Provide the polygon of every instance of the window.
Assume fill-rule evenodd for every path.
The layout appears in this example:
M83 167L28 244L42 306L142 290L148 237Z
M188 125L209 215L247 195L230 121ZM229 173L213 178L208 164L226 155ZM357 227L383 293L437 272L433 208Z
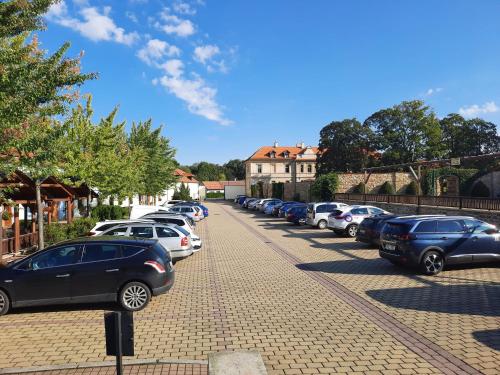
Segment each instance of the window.
M287 151L286 150L283 154L284 158L289 158L289 152Z
M105 224L100 226L95 229L95 231L99 231L103 232L117 225L117 223L112 223L110 224Z
M127 231L128 226L123 226L125 227L119 227L111 229L105 233L104 233L105 235L118 236L125 236Z
M381 209L377 208L370 208L370 210L371 214L378 215L383 213L385 212Z
M303 173L304 173L304 166L302 163L300 166L300 172Z
M152 238L154 237L153 233L153 229L152 225L147 227L131 227L130 234L130 236L134 237L145 238Z
M436 221L425 221L418 224L419 225L415 228L414 232L419 233L434 233L436 230Z
M262 164L257 164L257 173L262 173Z
M122 246L122 251L123 257L128 257L133 256L144 250L144 248L135 246L124 246L123 248Z
M355 208L351 210L351 214L354 215L368 215L368 209L366 208Z
M307 167L307 169L308 173L312 173L312 166L310 163Z
M461 233L465 232L464 224L460 221L450 220L446 220L448 221L437 221L437 232L444 233Z
M483 232L487 230L490 230L496 228L492 225L478 220L467 220L466 218L465 222L469 232L472 233L479 233Z
M183 207L181 210L182 213L189 213L193 212L193 208L189 207Z
M286 165L285 166L285 173L290 173L290 165L288 164Z
M156 231L158 238L178 237L179 237L178 233L172 229L165 227L156 227Z
M85 246L84 252L82 258L82 262L91 262L107 260L114 259L119 257L120 251L120 245L104 244L90 244Z
M76 262L76 256L78 252L78 246L66 246L50 250L45 252L39 255L34 257L27 263L26 262L26 268L35 270L53 267L69 265ZM25 267L20 267L24 269Z
M276 156L276 152L274 151L273 151L270 153L270 157L273 158L277 157Z
M316 213L323 213L327 212L327 205L318 205L316 209Z

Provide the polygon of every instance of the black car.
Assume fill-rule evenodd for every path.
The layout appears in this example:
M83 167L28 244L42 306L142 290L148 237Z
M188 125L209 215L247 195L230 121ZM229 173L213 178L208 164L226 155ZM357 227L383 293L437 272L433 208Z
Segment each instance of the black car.
M35 253L25 258L3 266L0 270L0 315L6 314L11 307L18 307L57 304L103 302L118 301L123 308L130 311L138 311L146 307L152 297L165 293L173 286L175 275L170 256L166 250L155 240L134 239L108 236L80 238L60 243Z
M375 245L379 245L380 241L380 231L384 225L387 220L392 219L398 217L395 215L390 215L382 214L371 217L365 218L359 225L358 230L356 234L356 241L362 242Z
M446 265L455 264L465 264L489 262L500 262L500 231L494 226L472 217L456 216L444 216L442 217L420 217L391 219L386 222L381 232L379 253L381 257L389 260L394 263L420 267L423 273L430 275L434 275L442 271Z

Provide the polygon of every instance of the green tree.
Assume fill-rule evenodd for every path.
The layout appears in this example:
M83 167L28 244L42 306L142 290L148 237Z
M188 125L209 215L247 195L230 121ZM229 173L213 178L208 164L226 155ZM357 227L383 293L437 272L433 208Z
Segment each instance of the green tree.
M188 186L187 186L183 183L182 182L178 190L176 190L173 195L173 198L171 199L178 200L190 201L192 200Z
M198 162L200 163L193 164L190 168L192 172L197 178L198 180L203 181L218 181L220 178L222 173L224 172L221 166L212 163L206 162Z
M333 172L321 175L320 175L311 186L311 190L312 196L316 199L323 201L331 201L338 187L339 182L338 175Z
M374 150L373 137L373 133L369 126L362 124L357 119L348 119L341 121L333 121L321 130L319 146L324 151L319 158L317 171L319 175L335 171L352 171L356 172L369 165Z
M471 156L497 152L500 151L500 137L497 132L497 128L495 124L478 118L470 119L464 119L461 115L453 113L440 120L440 124L443 136L443 142L446 147L446 156L450 157Z
M228 180L244 180L245 178L245 162L239 159L232 159L223 165L224 170Z
M412 162L422 159L432 159L442 157L444 153L443 146L441 142L442 134L438 119L433 111L421 101L416 100L414 101L405 101L391 108L381 110L373 114L365 120L364 125L374 130L377 137L378 148L383 152L382 160L384 164L395 164Z

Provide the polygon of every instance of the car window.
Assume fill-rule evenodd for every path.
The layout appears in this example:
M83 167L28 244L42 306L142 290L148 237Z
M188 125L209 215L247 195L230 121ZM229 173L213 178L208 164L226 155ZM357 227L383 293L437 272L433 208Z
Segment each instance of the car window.
M447 220L445 221L437 221L437 231L441 233L458 233L465 232L464 224L460 221L452 220Z
M118 227L111 229L103 234L107 235L116 236L125 236L128 228L129 227L125 226L123 227Z
M109 224L105 224L100 226L95 229L95 231L105 231L117 225L117 223L113 223Z
M473 220L468 219L464 220L467 227L470 232L479 233L483 232L490 229L495 228L493 225L488 223L477 220Z
M326 209L327 206L325 205L320 205L316 207L316 213L323 213L327 212Z
M373 207L374 208L370 208L370 210L371 214L378 215L383 213L384 212L383 210L379 208Z
M133 246L123 246L122 249L122 253L123 257L128 257L133 256L144 250L144 248L143 247Z
M120 246L112 244L89 244L85 246L85 248L82 257L82 263L100 261L114 259L120 256Z
M354 215L368 215L368 209L366 208L355 208L351 210L351 214Z
M134 237L145 238L152 238L154 237L153 228L152 226L144 226L142 227L131 227L129 235Z
M419 223L415 229L414 232L421 233L434 233L436 230L436 221L426 221Z
M172 229L164 227L156 227L156 231L158 238L178 237L179 237L178 233Z
M188 213L193 211L194 210L190 207L183 207L181 211L182 212Z
M326 206L326 212L332 212L337 209L337 205L333 204L330 204Z
M175 226L176 229L186 236L189 236L190 234L187 230L179 226Z
M76 263L77 259L78 247L76 246L66 246L46 251L41 254L34 257L27 263L27 265L31 264L31 269L35 270L68 265Z

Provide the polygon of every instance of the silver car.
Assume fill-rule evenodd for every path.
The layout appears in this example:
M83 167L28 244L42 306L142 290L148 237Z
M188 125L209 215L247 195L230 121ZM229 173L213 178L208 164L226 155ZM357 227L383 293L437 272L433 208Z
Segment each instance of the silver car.
M99 236L109 235L153 239L157 239L163 247L169 251L172 259L177 260L185 258L193 254L192 244L189 232L177 226L171 226L155 223L136 223L138 224L120 225L103 232Z
M389 212L374 206L360 205L353 205L340 208L329 214L328 221L328 228L332 230L339 235L346 235L350 237L356 237L359 225L365 218L382 214L390 214Z
M185 205L175 205L168 210L172 212L186 215L192 219L196 222L197 222L203 219L204 217L202 210L198 207L197 206Z
M180 214L159 212L147 214L140 219L149 219L153 220L158 223L161 223L169 225L177 225L187 231L191 234L191 238L193 249L195 252L201 249L202 245L202 242L199 236L195 233L194 228L194 221L192 224L192 220L186 216Z
M336 202L319 202L317 203L310 203L307 208L306 224L312 226L317 227L320 229L325 229L328 224L328 217L330 213L340 208L349 206L347 204Z

